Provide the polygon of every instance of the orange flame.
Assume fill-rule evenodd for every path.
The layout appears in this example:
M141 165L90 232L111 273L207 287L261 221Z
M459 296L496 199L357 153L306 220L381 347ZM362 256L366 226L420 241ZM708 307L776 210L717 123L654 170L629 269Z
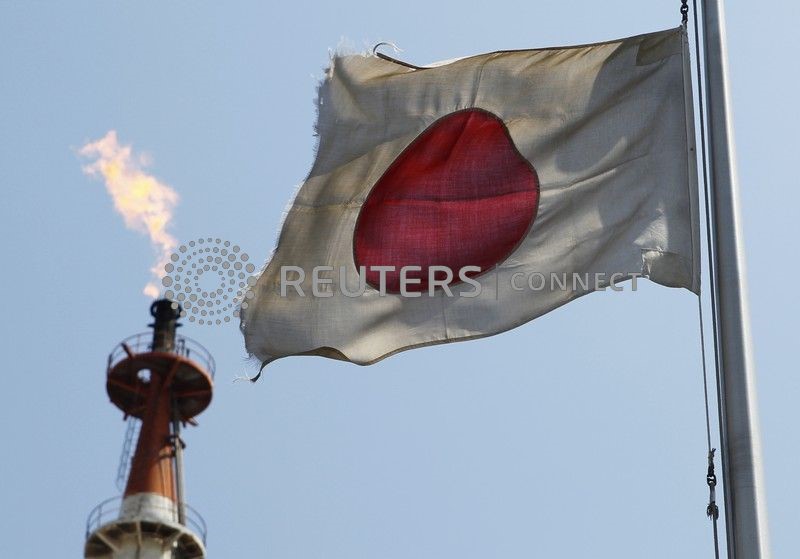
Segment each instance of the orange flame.
M176 239L166 231L173 217L173 210L179 199L177 193L169 186L143 171L148 163L147 156L134 154L130 145L122 145L118 143L116 131L111 130L101 139L85 144L79 151L79 155L96 160L82 168L85 174L94 177L103 177L106 188L113 200L115 209L122 215L127 228L147 235L159 259L151 269L156 281L149 282L143 290L146 295L155 298L160 294L159 279L168 260L177 245Z

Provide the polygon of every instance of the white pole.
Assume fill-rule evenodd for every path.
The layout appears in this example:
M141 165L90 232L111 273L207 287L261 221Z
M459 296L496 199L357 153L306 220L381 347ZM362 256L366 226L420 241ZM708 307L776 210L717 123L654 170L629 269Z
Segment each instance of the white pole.
M770 557L755 387L755 375L750 338L742 235L732 122L730 110L723 0L701 0L703 7L703 26L705 61L705 77L709 126L708 136L711 170L711 203L715 258L714 267L717 282L716 297L718 313L721 376L719 389L720 407L720 424L728 554L730 559L766 559Z

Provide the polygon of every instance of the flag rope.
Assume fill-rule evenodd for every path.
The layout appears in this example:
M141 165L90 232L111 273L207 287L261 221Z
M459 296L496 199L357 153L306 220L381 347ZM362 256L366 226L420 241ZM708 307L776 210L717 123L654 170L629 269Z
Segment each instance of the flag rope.
M714 276L712 235L710 213L710 199L708 173L708 164L706 140L706 117L701 67L697 0L692 0L695 55L695 64L698 92L698 106L700 119L700 136L706 234L711 311L711 318L713 337L714 363L718 405L719 411L720 365L716 300L714 296L716 288L716 280ZM720 558L718 527L719 510L716 501L715 487L717 482L714 463L716 448L712 448L707 364L702 297L698 294L698 306L705 414L708 467L707 465L706 481L709 491L709 499L706 509L706 514L712 521L714 552L715 559ZM680 11L684 27L688 25L688 0L681 0Z

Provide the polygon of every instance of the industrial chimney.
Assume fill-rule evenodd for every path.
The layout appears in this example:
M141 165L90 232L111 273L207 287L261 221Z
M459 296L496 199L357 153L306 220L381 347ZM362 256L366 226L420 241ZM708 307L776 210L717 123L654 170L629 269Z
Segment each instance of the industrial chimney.
M180 425L195 424L194 418L208 406L212 396L214 361L205 348L188 338L176 335L181 309L178 303L163 299L154 302L150 309L153 331L127 338L114 349L108 359L106 387L111 401L128 417L141 419L141 426L123 495L101 503L90 514L86 530L85 558L124 559L204 559L206 530L202 518L186 505L183 486L183 442L180 437Z

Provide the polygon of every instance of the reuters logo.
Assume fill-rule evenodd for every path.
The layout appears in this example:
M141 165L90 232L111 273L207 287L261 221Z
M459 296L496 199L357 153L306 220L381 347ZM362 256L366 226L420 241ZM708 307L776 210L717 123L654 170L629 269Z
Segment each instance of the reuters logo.
M253 297L252 287L255 283L255 267L249 260L249 255L242 251L240 247L226 240L208 237L194 240L180 246L176 252L170 255L170 261L164 267L165 274L160 282L167 289L164 294L166 298L179 302L183 308L181 316L188 316L188 320L202 325L219 325L230 322L232 317L239 317L239 308L247 308L249 299Z

